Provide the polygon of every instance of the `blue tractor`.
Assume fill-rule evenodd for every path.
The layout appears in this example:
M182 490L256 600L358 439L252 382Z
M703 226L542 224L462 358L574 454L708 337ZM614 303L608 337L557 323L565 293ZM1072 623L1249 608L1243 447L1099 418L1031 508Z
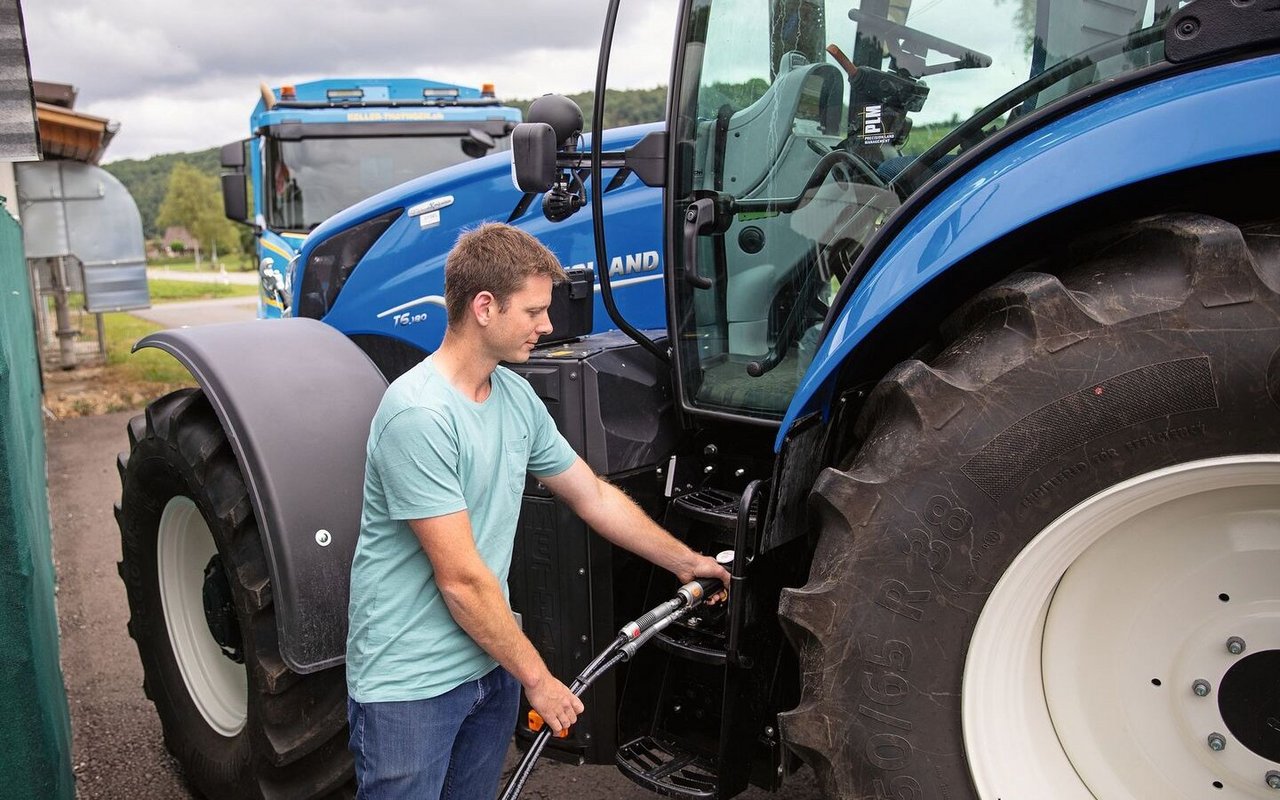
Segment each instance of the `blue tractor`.
M731 798L750 786L786 790L805 768L826 797L914 799L1267 797L1280 789L1277 680L1280 645L1280 213L1267 191L1280 163L1280 3L1275 0L681 0L666 126L623 149L578 146L571 113L534 114L512 137L516 181L528 195L582 183L608 204L604 169L627 169L662 192L666 330L644 331L609 302L617 331L591 334L579 310L593 301L567 287L558 336L521 369L585 459L701 552L736 551L729 603L672 624L620 671L593 684L577 726L550 746L565 759L614 764L637 783L673 798ZM250 325L165 332L143 340L186 362L202 387L159 399L131 425L120 518L134 630L167 733L190 726L188 760L217 762L245 796L345 791L352 776L342 746L345 579L357 531L364 437L386 379L357 343L325 324L294 318L266 335ZM572 678L627 620L674 590L628 554L613 552L533 481L526 485L510 593L528 634L561 677ZM181 570L204 574L181 629L165 632L160 602ZM622 229L591 203L596 265ZM601 97L618 2L608 12L596 93ZM183 683L192 665L233 678ZM392 251L397 228L389 227L366 252ZM608 270L596 270L602 296L612 297Z

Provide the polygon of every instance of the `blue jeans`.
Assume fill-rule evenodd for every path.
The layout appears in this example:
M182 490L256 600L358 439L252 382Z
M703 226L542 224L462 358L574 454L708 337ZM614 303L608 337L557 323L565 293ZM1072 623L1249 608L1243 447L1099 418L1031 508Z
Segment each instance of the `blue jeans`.
M514 732L521 686L505 669L499 666L478 680L469 681L440 696L416 701L360 703L348 698L349 747L354 757L359 800L391 800L396 797L417 800L489 800L496 796L502 764Z

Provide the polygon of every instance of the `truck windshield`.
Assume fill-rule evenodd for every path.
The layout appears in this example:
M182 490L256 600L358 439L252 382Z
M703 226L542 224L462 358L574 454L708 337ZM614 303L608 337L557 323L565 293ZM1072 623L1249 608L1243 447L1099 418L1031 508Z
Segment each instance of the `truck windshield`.
M1162 23L1182 3L1160 0L861 0L694 0L688 17L679 93L683 103L673 125L681 184L672 192L677 211L698 199L715 198L722 218L696 239L696 267L706 288L683 281L674 284L676 319L683 320L678 352L681 390L688 407L772 419L782 415L813 356L827 308L866 243L905 199L961 151L1020 117L1090 86L1163 59Z
M465 136L457 135L355 138L307 138L299 140L266 139L264 177L265 216L268 227L275 230L308 231L335 213L379 192L414 178L471 159L462 149ZM496 145L492 152L509 149L510 137L494 137Z

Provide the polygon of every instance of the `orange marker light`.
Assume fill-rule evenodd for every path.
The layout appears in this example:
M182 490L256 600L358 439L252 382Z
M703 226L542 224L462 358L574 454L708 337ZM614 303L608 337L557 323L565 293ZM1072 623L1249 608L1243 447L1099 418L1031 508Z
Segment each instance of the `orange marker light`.
M546 724L544 720L536 710L530 709L528 713L527 720L528 728L532 731L539 731ZM563 739L568 737L570 729L566 728L557 733L552 732L554 737Z
M290 85L283 85L280 90L280 100L296 100L296 91L294 86Z
M485 97L491 97L495 96L495 85L492 83L483 83L481 93Z

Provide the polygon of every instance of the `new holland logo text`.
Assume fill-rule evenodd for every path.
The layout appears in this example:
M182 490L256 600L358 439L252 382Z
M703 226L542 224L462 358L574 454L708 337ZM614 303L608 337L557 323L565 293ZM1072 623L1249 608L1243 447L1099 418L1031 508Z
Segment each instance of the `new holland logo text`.
M609 267L609 276L613 278L632 274L653 272L658 269L660 262L659 252L653 250L641 252L628 254L624 256L616 256L611 259ZM572 268L586 268L594 271L595 267L594 260L575 264Z

